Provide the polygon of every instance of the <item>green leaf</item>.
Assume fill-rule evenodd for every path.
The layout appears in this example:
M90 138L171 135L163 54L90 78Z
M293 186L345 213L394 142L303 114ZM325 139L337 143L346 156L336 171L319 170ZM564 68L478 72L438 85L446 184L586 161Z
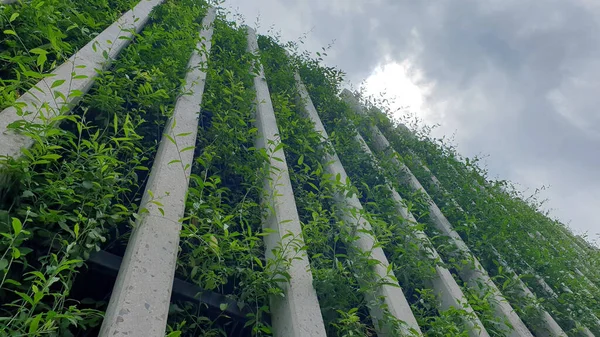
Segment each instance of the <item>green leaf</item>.
M225 311L227 309L228 305L227 303L221 303L219 306L219 307L221 311Z
M13 13L10 18L9 21L10 22L12 23L14 21L18 18L20 14L18 13Z
M38 55L46 54L49 53L45 50L40 48L34 48L30 50L30 53Z
M31 297L26 294L21 292L15 291L15 294L19 295L19 296L27 302L32 305L34 305L34 303Z
M21 221L17 218L12 217L12 226L16 236L20 233L22 229L22 225Z
M61 80L57 80L52 83L51 87L52 89L57 87L61 85L67 81L63 79Z
M182 153L186 151L194 150L195 148L195 146L188 146L190 147L186 147L180 150L180 153Z
M31 322L29 326L29 331L28 329L29 334L33 334L37 332L38 330L39 324L43 315L43 313L40 313L34 317Z
M8 260L7 260L3 258L4 259L0 259L0 270L4 270L8 267L9 263Z
M181 333L183 332L179 331L174 331L170 333L165 337L177 337L181 336Z
M40 159L49 160L57 160L61 158L61 156L57 154L46 154L48 155L41 156Z
M164 134L165 137L174 144L177 145L176 141L169 135L168 134Z
M304 161L304 155L301 155L299 159L298 160L298 165L302 165Z
M17 36L16 32L12 30L4 30L3 33L7 35L12 35Z

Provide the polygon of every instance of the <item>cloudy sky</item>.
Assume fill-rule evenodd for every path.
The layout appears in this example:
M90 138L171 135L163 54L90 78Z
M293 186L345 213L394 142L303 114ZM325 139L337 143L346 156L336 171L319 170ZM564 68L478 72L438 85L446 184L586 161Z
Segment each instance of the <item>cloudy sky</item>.
M346 71L349 83L357 87L363 82L370 93L382 91L429 124L440 124L435 135L454 136L454 141L465 156L487 155L487 166L492 175L518 183L530 192L543 185L550 186L541 196L550 199L547 205L553 214L579 233L588 232L593 239L600 230L600 222L597 211L600 206L600 57L600 2L593 0L518 0L411 1L397 0L227 0L224 6L245 17L247 24L258 27L259 32L279 32L283 40L299 41L304 35L302 49L318 51L334 42L325 61Z

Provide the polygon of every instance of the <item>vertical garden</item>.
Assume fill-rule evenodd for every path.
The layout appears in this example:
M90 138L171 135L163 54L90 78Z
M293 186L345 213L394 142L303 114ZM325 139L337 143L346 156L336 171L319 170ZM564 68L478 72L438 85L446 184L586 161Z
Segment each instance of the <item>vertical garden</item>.
M21 0L0 6L0 336L108 336L107 331L120 336L302 336L305 330L317 336L600 336L600 251L547 214L536 199L526 198L508 182L491 178L475 158L462 157L452 145L431 137L422 128L408 129L379 103L343 90L344 73L277 37L258 35L256 51L251 48L252 29L231 20L218 2L191 0L43 0ZM155 289L168 299L158 307L133 296L131 312L118 301L124 283L152 298ZM157 234L151 244L138 237L151 220L176 232L177 242ZM171 167L184 172L184 189L167 184L165 192L151 189L148 182L176 177ZM171 135L181 112L195 118L194 132ZM140 268L137 259L161 272L128 280L126 268ZM161 148L174 143L176 159L165 163ZM139 316L156 322L158 330L147 331ZM203 74L196 84L185 81L193 70ZM119 324L130 319L137 330L118 330ZM137 243L150 253L139 256L131 252ZM178 139L192 136L192 146L180 147ZM264 129L263 120L274 121L271 137ZM185 100L195 107L182 112L177 106ZM172 264L160 260L163 254L177 256ZM262 96L257 84L265 83L268 95ZM172 220L170 206L182 211ZM173 200L176 191L186 197Z

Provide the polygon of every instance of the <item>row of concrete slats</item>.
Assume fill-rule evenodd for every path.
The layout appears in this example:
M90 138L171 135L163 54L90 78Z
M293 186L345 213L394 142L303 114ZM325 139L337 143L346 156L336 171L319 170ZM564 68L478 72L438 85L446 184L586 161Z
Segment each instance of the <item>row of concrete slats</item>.
M466 313L463 317L463 322L468 331L469 336L490 336L485 328L469 304L460 287L448 269L443 266L443 261L425 233L421 230L413 227L413 235L418 241L419 246L426 254L431 259L436 263L435 269L436 273L435 277L431 280L429 285L434 291L440 301L440 309L447 310L451 308L462 309ZM408 209L399 194L393 187L389 181L386 186L392 197L396 209L400 215L412 225L416 225L417 221ZM351 107L357 111L362 112L362 107L357 99L347 91L343 91L342 97ZM377 160L369 147L361 135L358 132L355 137L357 142L377 166ZM299 85L302 96L303 86Z
M128 244L101 329L100 336L163 336L166 326L176 262L181 224L179 220L183 217L193 151L179 151L195 145L198 119L206 75L199 67L207 61L215 12L212 8L203 20L199 43L191 58L183 92L189 93L178 98L173 115L167 124L156 155L140 208L145 210L138 219ZM164 0L152 0L141 2L85 46L17 101L16 107L9 107L0 113L0 141L3 145L0 156L19 157L23 148L31 148L33 140L8 128L10 124L19 121L42 123L62 114L68 114L93 84L99 69L106 69L134 37L130 30L138 32L147 24L151 10ZM287 296L272 299L273 327L275 336L325 336L325 330L306 254L292 260L289 272L290 282L282 285ZM297 240L299 247L303 246L300 225L286 163L274 159L268 164L271 177L265 179L263 202L264 207L273 211L265 217L264 227L274 229L276 233L265 237L266 250L269 255L283 240ZM258 136L256 146L273 152L280 140L267 86L262 69L255 80ZM254 30L248 29L248 45L251 52L258 52ZM391 289L389 298L399 297L404 298L399 290ZM282 148L273 153L273 158L285 159ZM64 93L65 99L61 101L54 98L56 92ZM410 314L412 320L409 325L418 331L415 318Z
M557 299L558 295L543 278L536 273L533 268L526 263L520 256L517 250L507 240L504 244L512 253L526 265L525 274L533 275L537 282L547 295ZM546 334L552 335L560 332L559 326L547 311L543 310L541 312L542 320L541 325L535 326L543 331L548 331ZM535 300L535 295L520 278L514 270L504 261L505 266L514 277L517 286L522 295ZM413 151L409 153L421 168L428 172L435 187L445 192L444 188L439 180ZM477 181L473 179L473 190L485 193L493 200L496 198L487 190L488 185L482 185ZM594 336L588 327L582 327L580 334L586 337ZM600 321L590 309L587 310L594 320L594 326L600 329ZM537 232L535 234L527 233L532 239L536 237L546 242L546 240L541 233ZM453 198L449 201L462 212L465 212L459 204ZM562 290L568 293L573 293L569 287L563 285ZM505 213L509 213L508 209L499 203L501 210ZM496 251L496 255L500 263L504 258ZM455 174L459 174L457 169L452 166L451 167ZM580 325L577 321L572 323ZM555 247L550 246L557 252ZM405 129L408 130L405 126L401 126ZM572 278L575 276L569 274Z
M165 128L165 135L160 144L140 209L148 210L139 219L128 245L103 324L101 336L125 335L130 336L160 336L164 334L175 267L181 225L193 151L181 152L177 149L195 145L198 118L206 74L197 67L206 62L207 54L195 51L190 60L185 92L192 92L178 99L173 116ZM7 128L9 124L21 119L31 122L43 122L40 114L50 117L68 113L82 95L68 95L75 90L85 94L92 85L99 69L106 69L114 58L127 46L132 36L128 29L139 32L147 22L152 9L163 0L152 0L141 2L54 71L54 75L37 83L38 92L28 92L19 99L21 109L30 113L20 117L15 107L9 107L0 113L0 143L4 144L0 155L18 157L21 149L31 147L33 141ZM324 336L325 332L307 259L304 254L300 259L294 259L290 269L291 281L282 285L287 295L282 299L273 299L273 328L276 336ZM265 217L264 227L274 229L276 234L265 237L266 251L271 252L288 232L296 240L302 240L300 225L282 148L273 155L284 160L272 160L269 164L271 177L265 180L265 194L262 199L265 208L274 210ZM277 125L262 68L255 80L257 95L257 127L260 131L255 145L273 151L279 142ZM380 306L374 304L375 297L383 296L385 304L393 316L406 323L407 331L420 335L419 327L399 286L384 285L373 294L371 312L375 320L382 320L384 315ZM343 215L347 225L371 231L367 220L356 218L353 214L363 208L356 196L347 197L339 195L337 201L347 212ZM363 232L356 244L358 249L371 252L372 257L380 261L375 271L380 277L386 277L388 262L380 247L374 247L377 239ZM211 9L204 19L198 49L209 51L215 12ZM323 159L332 175L346 175L339 159L335 156ZM318 130L326 137L326 132L308 98L307 105ZM458 305L462 302L462 293L440 291L440 296L450 298ZM249 28L248 43L250 51L258 52L255 33ZM58 102L54 97L56 91L66 93L66 100ZM390 334L389 327L381 326L379 330L380 335ZM78 79L72 79L72 69L77 69ZM52 84L62 80L65 82L52 88ZM484 328L476 335L485 336Z
M421 334L420 329L407 301L397 281L393 281L387 277L387 268L389 263L381 247L376 246L376 239L369 233L372 231L370 223L359 214L363 208L356 194L348 195L339 192L334 200L343 211L342 217L346 226L363 230L358 233L359 239L353 243L358 250L365 252L371 251L371 257L381 262L375 267L375 271L379 277L386 279L390 283L395 283L395 286L383 285L377 291L377 296L382 296L391 314L398 319L406 323L407 329L404 334ZM298 90L308 117L315 124L315 129L325 141L328 141L328 135L308 94L299 76L295 74ZM325 168L333 180L337 180L343 184L349 180L344 168L336 153L330 154L326 154L322 160ZM375 303L370 306L371 315L376 320L382 320L383 314L379 304ZM388 327L377 327L380 335L392 335ZM374 298L369 301L373 302Z
M536 336L567 336L566 334L550 314L539 306L541 322L530 322L533 330ZM499 261L510 274L515 284L520 296L526 297L536 303L538 299L523 282L512 268L510 268L499 253L494 249L496 257ZM410 151L411 156L416 163L430 175L430 178L434 186L441 191L444 195L448 194L443 187L437 178L419 158L416 154ZM467 213L451 196L449 202L455 206L460 213L467 214Z
M211 8L203 20L197 50L191 55L182 95L177 100L173 115L165 127L165 134L158 149L140 208L147 210L139 217L126 250L99 336L164 336L174 275L179 242L180 220L183 216L193 151L179 151L195 145L199 112L206 76L200 67L206 63L211 44L212 24L215 17L215 10ZM33 144L33 139L8 128L11 123L18 121L33 123L44 123L53 117L70 113L72 109L93 85L99 70L107 69L110 64L132 40L134 32L139 33L148 21L152 10L165 0L143 0L87 44L33 88L18 99L15 105L5 109L0 114L0 156L19 157L22 149L30 148ZM56 92L62 93L65 98L61 101L56 99Z
M529 322L536 336L566 336L566 334L555 320L547 311L540 307L539 306L541 322ZM507 264L499 253L494 248L493 250L497 258L511 276L516 286L519 295L527 298L533 301L532 303L537 303L537 298L533 293L524 283L512 268ZM424 170L428 173L433 184L433 185L445 195L449 195L448 194L437 178L421 160L415 153L409 150L409 153L414 161ZM455 206L462 214L468 214L458 203L456 200L451 197L450 198L449 202Z
M470 259L470 263L465 264L463 268L458 271L459 275L468 286L477 291L484 297L489 290L493 297L492 304L495 314L510 323L508 336L515 337L533 336L527 327L504 297L485 270L440 210L417 179L408 168L405 164L398 160L398 156L394 155L392 158L394 164L407 174L409 179L408 184L416 191L422 192L427 197L430 217L432 222L441 233L450 238L453 243L458 250ZM371 126L370 130L370 134L377 151L394 151L391 147L389 142L376 126Z
M541 322L531 322L531 326L533 327L536 336L566 336L566 334L549 313L541 308L540 307ZM515 272L511 269L510 271L516 284L518 290L522 296L535 300L536 298L532 291L524 284ZM435 187L442 189L441 183L420 160L417 155L409 150L409 153L424 170L428 172ZM385 144L387 141L376 127L372 127L372 132L381 143L381 144ZM410 174L411 178L411 183L414 188L419 187L413 182L416 180L408 168L402 164L401 168ZM588 328L583 328L582 334L588 337L593 335ZM464 212L461 207L455 200L451 199L450 202L454 204L462 212ZM536 278L544 284L545 288L550 289L543 279L536 275ZM474 186L478 187L481 191L485 188L475 182ZM392 150L388 142L384 150L387 151ZM348 90L343 95L352 95ZM502 260L502 256L498 255L498 259ZM428 197L433 204L433 202L429 196Z

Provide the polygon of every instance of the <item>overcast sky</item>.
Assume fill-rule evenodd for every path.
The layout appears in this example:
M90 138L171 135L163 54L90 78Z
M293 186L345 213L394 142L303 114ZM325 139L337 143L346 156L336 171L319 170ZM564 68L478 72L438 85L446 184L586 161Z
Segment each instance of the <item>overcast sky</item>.
M435 135L453 136L461 153L468 156L487 155L487 167L493 176L513 181L532 191L543 184L550 187L542 196L550 199L548 205L553 214L579 233L588 232L593 238L600 230L600 134L600 3L596 0L542 1L523 0L463 1L342 0L228 0L224 6L244 16L248 25L255 26L258 17L260 33L267 33L271 27L285 40L296 40L306 35L301 48L315 52L335 41L328 53L327 64L336 66L346 72L349 82L358 87L365 80L370 93L386 89L387 96L398 97L398 104L410 106L409 110L430 124L440 124Z

